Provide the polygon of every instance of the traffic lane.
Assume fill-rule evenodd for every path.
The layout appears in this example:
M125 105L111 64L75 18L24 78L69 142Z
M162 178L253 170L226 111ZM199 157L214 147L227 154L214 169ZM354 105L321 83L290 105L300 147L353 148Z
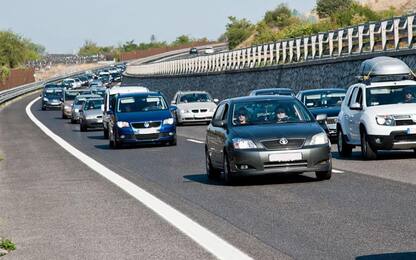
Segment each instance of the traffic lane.
M238 237L231 236L218 229L217 221L224 220L233 226L279 252L298 258L347 258L378 253L406 251L414 249L416 245L416 225L413 220L416 210L413 205L416 197L414 186L358 174L335 174L330 181L319 182L309 174L298 176L269 176L253 178L246 178L237 186L224 186L221 181L209 181L205 176L203 145L189 142L180 137L178 147L144 147L116 150L104 150L108 141L100 139L101 132L78 133L70 124L66 124L35 111L41 120L74 145L106 164L116 168L133 181L139 181L141 176L155 184L165 193L165 200L206 227L225 238L233 244L238 244ZM247 245L242 245L241 249L250 254L250 249L246 250ZM203 209L203 217L195 208Z
M354 149L352 156L349 158L341 158L338 153L336 143L331 146L333 158L333 168L336 169L368 175L407 183L416 184L416 176L415 171L416 159L416 155L412 150L404 151L380 151L378 159L371 161L364 161L361 156L360 148ZM207 125L186 125L177 128L178 135L187 138L204 142L206 133Z
M30 99L23 99L0 110L0 151L5 159L0 162L0 235L10 237L17 245L17 250L9 254L7 257L21 259L65 259L69 258L90 259L116 259L137 258L148 259L177 258L209 259L213 257L187 237L157 216L130 196L105 180L66 152L36 127L27 117L24 109L27 102L33 99L34 94Z

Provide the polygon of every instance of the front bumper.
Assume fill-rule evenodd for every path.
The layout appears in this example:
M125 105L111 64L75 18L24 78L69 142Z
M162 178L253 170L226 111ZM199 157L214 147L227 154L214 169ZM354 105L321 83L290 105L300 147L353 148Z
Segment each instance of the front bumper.
M370 144L373 149L380 150L399 150L416 149L416 134L409 134L405 131L394 131L387 135L370 135L368 136Z
M80 113L79 112L75 112L73 109L71 112L71 118L74 120L79 120L80 116Z
M180 123L193 122L206 122L211 121L213 116L213 112L206 112L202 113L180 113L178 119L178 120Z
M71 117L72 113L72 109L70 108L63 108L63 114L68 117Z
M312 146L302 149L282 151L258 150L232 150L228 152L230 168L231 173L238 175L260 175L274 173L297 173L319 171L327 171L331 169L332 159L330 148L328 145L321 145L319 146ZM273 154L278 154L293 153L301 153L303 159L294 161L271 162L268 157Z
M59 108L61 107L61 103L59 102L54 103L48 102L42 102L42 107L49 108Z
M101 118L95 118L91 119L87 118L88 119L83 119L83 121L88 128L102 128L103 126L103 122Z
M135 132L130 128L117 128L115 135L116 140L121 143L126 144L154 143L160 143L164 142L173 141L176 139L176 127L173 125L168 125L166 126L162 126L158 131L154 133L142 134Z

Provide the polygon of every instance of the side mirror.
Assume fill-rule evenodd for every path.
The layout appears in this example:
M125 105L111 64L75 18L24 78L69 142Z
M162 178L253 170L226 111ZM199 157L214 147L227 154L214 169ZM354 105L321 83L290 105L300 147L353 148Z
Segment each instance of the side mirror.
M174 100L172 101L171 102L172 105L176 105L176 101Z
M316 116L316 120L319 122L323 122L327 120L327 115L325 114L319 114Z
M63 102L64 101L63 98L60 98L60 101Z
M176 112L177 108L177 106L173 105L171 105L169 109L171 112Z
M219 101L219 99L215 98L213 101L216 103L220 102Z
M102 104L101 107L101 111L104 112L104 104Z
M362 109L360 104L357 102L358 103L353 103L350 107L351 110L361 110Z

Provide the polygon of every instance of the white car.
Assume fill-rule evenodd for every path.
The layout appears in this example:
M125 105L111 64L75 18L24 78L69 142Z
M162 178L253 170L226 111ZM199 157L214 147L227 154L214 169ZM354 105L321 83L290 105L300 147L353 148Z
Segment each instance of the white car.
M408 66L402 61L398 59L387 57L378 57L363 62L360 69L360 74L363 81L349 87L345 98L342 104L340 113L338 117L337 133L338 137L338 149L340 156L346 157L351 155L352 149L356 146L361 146L362 156L366 159L376 159L378 150L404 150L413 149L416 153L416 82L413 78L413 74Z
M114 111L113 110L115 106L114 101L115 103L115 95L119 94L130 93L140 93L149 92L149 89L145 87L139 86L113 86L112 88L108 89L107 90L104 99L104 104L102 108L103 114L103 132L104 138L108 138L108 124Z
M81 82L78 80L77 82L75 79L71 78L67 78L62 81L63 85L70 86L72 86L70 87L74 89L78 88L81 88Z
M176 115L176 121L178 125L185 123L200 122L210 122L214 113L216 109L218 100L211 97L207 92L203 91L180 91L175 94L174 98L171 103L172 104L177 106Z
M205 49L204 52L206 54L213 54L215 52L214 48L210 47L209 47Z

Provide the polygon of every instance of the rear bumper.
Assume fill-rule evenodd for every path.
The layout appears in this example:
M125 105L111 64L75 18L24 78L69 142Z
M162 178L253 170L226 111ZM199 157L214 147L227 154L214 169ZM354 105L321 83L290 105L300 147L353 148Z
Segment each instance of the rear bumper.
M249 150L233 150L228 152L230 162L230 171L236 175L259 175L275 173L297 173L317 171L327 171L331 169L332 165L332 160L330 148L327 144L324 146L315 146L302 149L285 151L269 151L261 150L263 151ZM284 154L289 152L290 153L294 152L302 154L302 159L297 161L275 162L270 162L269 157L272 154Z

